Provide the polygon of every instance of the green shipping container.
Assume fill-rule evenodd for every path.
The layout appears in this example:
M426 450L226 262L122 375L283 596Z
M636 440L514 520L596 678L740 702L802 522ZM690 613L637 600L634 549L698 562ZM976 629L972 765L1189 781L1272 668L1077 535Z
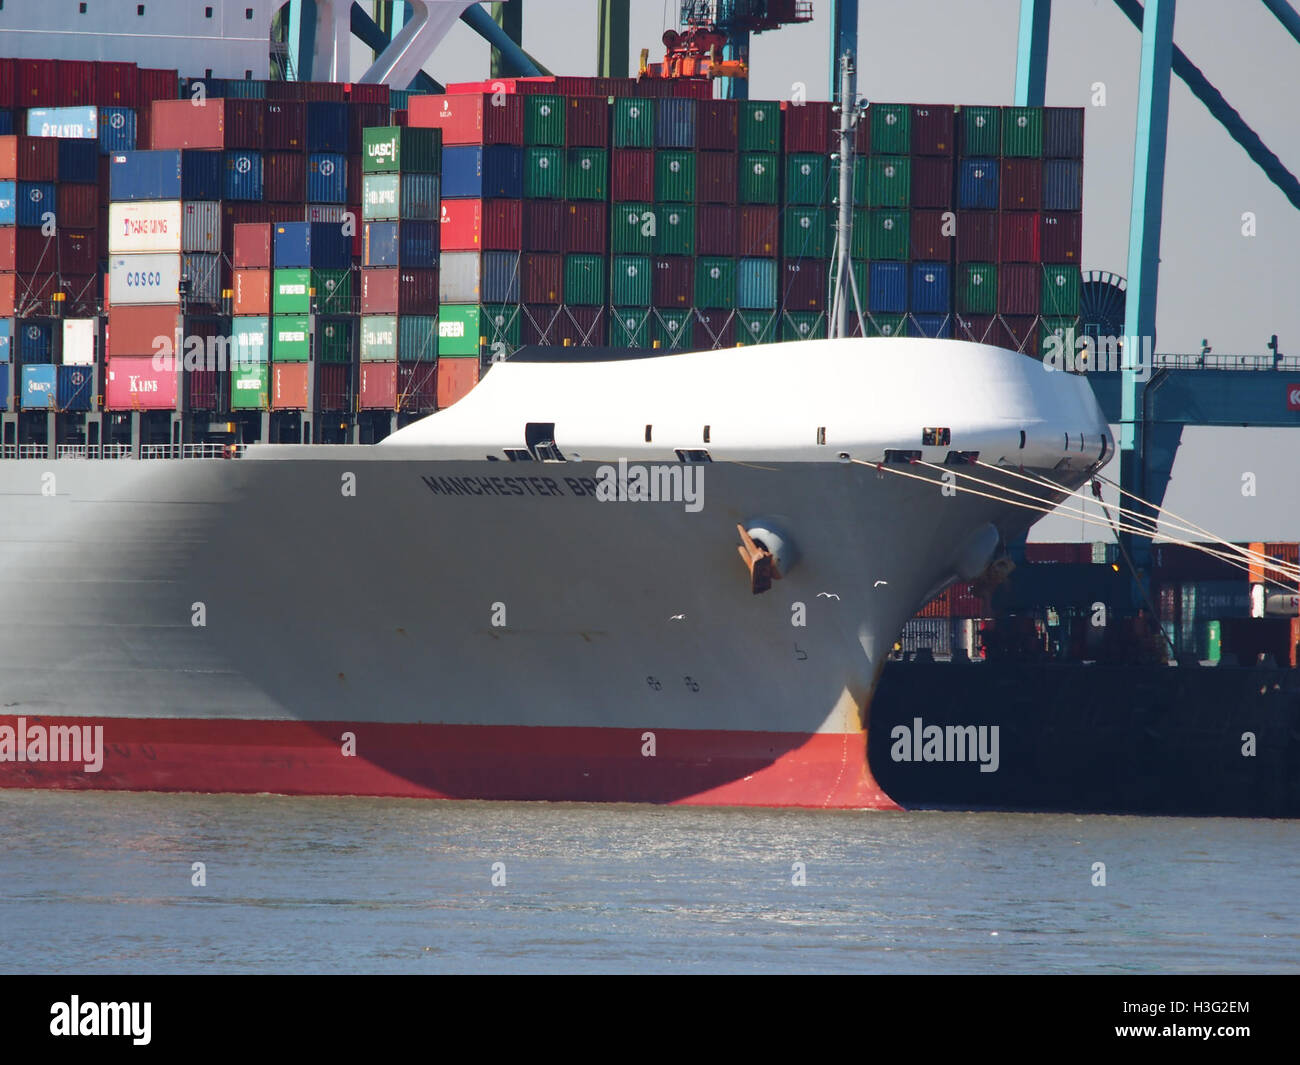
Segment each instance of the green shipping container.
M799 153L787 156L785 174L785 203L792 205L825 206L831 202L832 192L829 179L830 169L829 161L825 156Z
M401 174L373 174L362 176L362 216L364 220L397 220L401 215Z
M788 341L814 339L821 339L827 337L827 318L825 313L808 311L789 311L782 314L781 327L781 341Z
M482 306L480 314L480 327L490 355L494 357L499 355L503 357L514 353L521 345L522 312L520 306L511 304Z
M236 367L230 372L231 390L230 404L232 410L269 410L270 376L270 366L264 363L252 366Z
M963 134L961 150L965 157L977 156L995 157L1001 155L1001 107L962 107L959 119Z
M239 316L232 319L232 349L229 358L238 363L247 364L268 362L270 357L270 322L268 318Z
M324 364L349 364L352 360L353 318L342 319L318 319L316 331L317 361Z
M479 356L482 336L482 308L477 305L444 305L439 306L437 357L458 357Z
M605 260L603 256L590 254L570 254L565 257L563 299L566 304L577 306L599 306L605 302Z
M438 320L436 316L422 315L406 315L398 318L398 360L404 362L431 362L436 358L438 342L437 335Z
M908 207L910 200L910 159L906 157L880 156L870 158L868 166L868 188L867 205L875 208L888 207L899 208Z
M565 181L565 196L571 200L601 201L607 199L608 179L608 150L596 148L573 148L568 150Z
M418 173L439 174L441 159L441 130L436 128L424 128L385 126L363 128L362 173Z
M523 162L523 181L525 197L539 199L564 199L564 154L561 149L546 147L530 147L524 149Z
M776 204L779 200L779 179L780 175L777 155L764 153L744 153L739 156L738 199L741 204Z
M695 201L696 185L695 152L672 150L657 152L655 158L655 195L657 203L674 202L691 203Z
M291 269L281 268L273 271L272 310L273 314L308 314L311 309L311 271L307 269Z
M1044 265L1041 310L1044 315L1075 317L1080 313L1081 279L1080 267L1072 265Z
M525 107L525 146L548 146L563 147L565 143L565 114L564 97L556 95L543 94L523 96Z
M910 105L900 104L873 104L870 108L871 135L870 139L872 155L909 155L911 151L911 138L910 129L911 109Z
M859 207L865 207L867 203L869 167L869 157L863 156L856 156L854 160L852 191L854 206ZM838 181L838 167L835 175Z
M784 211L783 242L783 253L786 258L824 259L829 257L831 245L831 212L823 208L809 207L789 207Z
M868 212L868 258L875 260L905 261L909 258L910 240L910 214L906 211L874 210Z
M853 258L864 259L870 259L870 229L871 223L870 212L864 208L858 208L853 211L852 223L853 227L850 253Z
M780 150L780 124L781 116L779 103L770 101L745 101L740 102L738 119L739 147L742 152L766 152L775 153Z
M623 202L614 204L610 212L611 250L616 254L647 254L654 251L658 224L657 215L652 205L644 203Z
M903 336L904 330L905 314L891 314L875 313L866 318L867 337L886 337Z
M361 347L360 356L362 361L397 361L397 318L393 316L367 316L361 318Z
M348 269L329 270L317 269L311 271L310 283L316 302L316 314L347 314L352 312L351 300L352 292L352 271Z
M620 97L615 100L613 122L613 146L617 148L630 147L650 148L654 146L654 125L655 119L654 100L650 98Z
M735 307L736 289L736 262L733 258L711 257L700 257L695 262L695 306L704 309L729 309Z
M272 320L272 362L308 362L310 357L310 336L311 324L309 316L297 315L275 315Z
M693 312L689 310L669 309L656 309L651 312L651 346L668 349L685 348L691 346L693 340L692 329L694 318Z
M1041 157L1043 151L1042 134L1042 109L1034 107L1007 107L1002 109L1002 155L1009 157Z
M978 314L997 314L997 269L994 264L976 263L959 264L957 283L957 308L959 313Z
M614 306L626 308L651 306L653 268L651 258L647 255L619 255L613 257L611 268L610 299Z
M780 315L775 311L759 310L757 311L738 311L735 329L736 344L743 346L771 343L776 340Z
M653 250L657 255L678 255L689 256L695 253L695 209L692 205L670 204L658 204L655 210L656 220L656 234Z
M611 313L610 343L612 347L647 348L651 346L650 338L652 312L644 307L615 307Z

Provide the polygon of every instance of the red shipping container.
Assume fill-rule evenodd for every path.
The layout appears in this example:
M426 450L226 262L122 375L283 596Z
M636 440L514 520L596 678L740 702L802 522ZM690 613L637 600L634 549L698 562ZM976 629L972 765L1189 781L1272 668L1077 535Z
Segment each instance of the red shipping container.
M998 240L998 215L994 212L961 211L957 217L956 256L958 262L980 262L993 263L997 262Z
M729 311L697 311L693 329L693 342L696 349L701 350L730 348L735 346L735 316Z
M571 253L585 253L603 255L607 254L608 206L603 203L569 202L564 204L564 251Z
M523 206L523 237L522 250L526 252L559 252L563 250L566 204L562 201L540 200L525 200Z
M476 358L443 358L438 361L436 371L436 405L440 410L451 406L473 389L479 379L479 364Z
M954 339L980 343L988 343L1002 346L1006 335L993 315L957 315L954 323L953 334Z
M694 258L687 256L657 257L654 262L654 274L652 284L652 301L655 308L684 309L693 307Z
M1036 263L1042 261L1040 243L1040 215L1032 212L1010 212L999 215L999 263Z
M136 64L128 62L102 62L95 63L95 97L93 102L96 106L133 108L137 107L139 75Z
M611 197L614 202L638 202L654 204L654 152L650 149L637 149L617 148L611 152Z
M201 102L191 99L155 100L152 105L151 144L154 149L202 148L262 149L264 141L264 101L258 100L209 98Z
M300 101L302 97L302 82L296 81L271 81L265 84L265 99L269 101Z
M437 315L439 306L439 274L437 269L385 268L366 268L361 271L361 314Z
M58 71L59 85L58 106L89 106L95 103L96 80L95 75L95 64L89 60L59 60Z
M317 363L317 375L319 391L319 410L330 411L348 412L352 410L351 393L351 367L347 365Z
M996 320L994 327L995 336L990 337L988 342L1007 349L1022 352L1036 357L1038 353L1038 343L1040 328L1038 316L1003 316ZM1023 267L1014 267L1018 270Z
M302 82L301 87L301 98L307 101L345 102L347 96L345 84L340 82Z
M0 272L0 317L13 317L16 312L17 297L16 286L16 275L11 272Z
M263 199L268 202L303 204L306 193L306 158L301 152L266 152L263 157Z
M396 126L405 128L409 123L409 113L407 109L396 109L391 112L390 119L390 124Z
M1045 213L1041 218L1041 239L1042 261L1046 263L1059 264L1080 264L1081 258L1082 216L1080 212Z
M225 372L215 369L195 369L185 373L184 383L188 392L187 408L192 411L218 411L224 408L223 398L228 394L228 376Z
M167 360L165 369L155 369L152 357L133 357L115 356L108 360L105 372L105 408L109 410L174 410L177 406L179 376L173 361Z
M361 409L395 410L397 396L397 363L363 362L360 364L359 381L359 405Z
M57 180L58 166L58 138L29 137L21 135L0 136L0 180L14 180L34 182L51 182Z
M1003 211L1038 211L1041 206L1041 190L1042 160L1034 158L1009 158L1002 160L1000 179L1000 206Z
M272 264L272 227L269 223L249 222L232 225L233 249L233 265L239 269L255 268L260 269L269 269Z
M936 158L918 157L911 160L911 207L925 209L949 209L954 205L953 188L953 162L952 158Z
M461 200L442 200L441 207L440 246L443 251L474 250L518 250L522 243L522 200Z
M916 156L953 156L955 144L954 123L954 108L950 105L918 105L912 107L911 120L911 155ZM916 163L914 159L913 166L915 172Z
M563 256L559 254L525 253L522 257L520 270L522 299L525 303L546 304L556 304L560 303L563 286Z
M15 61L15 72L16 88L14 106L18 108L47 107L59 106L60 89L57 62L53 60L20 58Z
M306 151L306 103L298 100L267 100L264 104L264 135L266 145L280 151Z
M58 287L55 274L44 272L24 276L17 274L0 274L0 317L25 316L29 315L48 316L53 314L51 300Z
M566 109L566 144L570 147L608 147L610 116L607 99L602 97L569 98Z
M390 315L398 313L399 280L399 268L364 268L360 271L361 277L361 314L366 315Z
M413 362L403 362L398 364L398 405L400 410L407 413L429 412L436 409L436 360L430 359Z
M6 226L8 227L0 227L0 272L11 273L17 269L17 235L18 231L16 227Z
M736 153L726 152L701 151L696 154L696 203L732 204L736 203L738 162Z
M123 306L112 307L107 320L112 353L121 356L150 356L166 348L160 347L160 340L165 339L168 344L174 345L177 331L180 327L181 318L178 306Z
M1037 315L1039 311L1042 285L1042 267L1037 264L1008 264L998 269L998 312L1003 315Z
M789 102L781 102L785 127L785 152L790 153L811 153L826 155L831 151L833 131L838 129L838 117L833 113L829 102L806 102L800 105Z
M274 363L271 367L271 377L272 409L283 410L303 410L308 406L309 363Z
M950 211L926 210L913 210L911 214L911 255L914 260L949 262L953 257L954 238L944 234L953 232L957 223Z
M352 252L353 260L359 260L363 257L364 229L362 222L362 208L359 203L347 205L347 211L350 216L354 230Z
M779 207L772 205L750 205L737 208L738 230L738 255L745 257L773 257L777 255L780 232L779 217Z
M696 255L735 257L738 253L738 233L735 207L728 206L702 205L696 207Z
M354 104L388 106L390 101L390 90L388 85L383 83L345 83L344 90L346 97Z
M696 111L696 144L702 150L726 152L735 152L738 148L738 105L736 100L709 100L699 102ZM731 176L734 183L734 169Z
M58 225L79 228L92 228L97 226L100 204L101 206L100 185L59 183L56 190L57 216Z
M245 316L265 316L271 314L271 281L272 275L270 269L235 269L233 280L233 314Z
M15 79L16 73L15 68L16 60L9 58L0 58L0 109L10 109L16 106L15 101Z
M829 267L828 261L810 260L791 260L784 263L781 273L781 290L778 300L787 311L824 311L826 307ZM865 300L865 293L858 294Z
M523 145L523 112L521 99L513 94L497 98L497 106L491 93L470 95L420 95L411 97L408 104L409 124L415 127L436 127L442 129L443 145L472 144L504 144Z

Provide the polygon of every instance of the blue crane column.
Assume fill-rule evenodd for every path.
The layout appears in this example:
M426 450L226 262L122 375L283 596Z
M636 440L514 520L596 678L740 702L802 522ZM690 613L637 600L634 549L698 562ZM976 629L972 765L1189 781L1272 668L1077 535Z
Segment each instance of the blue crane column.
M832 0L832 22L830 44L830 100L839 101L841 83L840 74L842 57L847 53L857 58L859 5L858 0Z
M1051 0L1021 0L1014 102L1017 107L1041 107L1045 105L1045 91L1051 7Z

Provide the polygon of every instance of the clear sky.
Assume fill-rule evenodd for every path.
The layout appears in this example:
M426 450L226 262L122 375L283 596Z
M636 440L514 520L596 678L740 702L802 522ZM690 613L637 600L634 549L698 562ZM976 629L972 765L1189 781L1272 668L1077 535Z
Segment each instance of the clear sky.
M1217 352L1263 353L1269 334L1279 333L1283 352L1300 354L1300 215L1175 75L1172 88L1156 345L1161 352L1196 351L1205 336ZM1140 36L1111 0L1054 0L1046 103L1057 106L1086 106L1083 267L1126 274ZM1011 104L1013 97L1019 0L860 0L859 92L875 102ZM1300 173L1300 46L1258 0L1179 0L1174 39L1293 173ZM809 99L827 99L829 86L829 1L814 0L814 23L756 37L751 50L752 97L785 99L796 81L807 83ZM524 46L555 73L595 74L597 0L524 0ZM489 48L467 27L459 23L425 67L442 82L486 78ZM632 0L631 61L634 70L641 47L662 59L661 33L676 22L677 0ZM1242 236L1242 214L1255 215L1256 236ZM1096 82L1105 85L1105 106L1091 106Z

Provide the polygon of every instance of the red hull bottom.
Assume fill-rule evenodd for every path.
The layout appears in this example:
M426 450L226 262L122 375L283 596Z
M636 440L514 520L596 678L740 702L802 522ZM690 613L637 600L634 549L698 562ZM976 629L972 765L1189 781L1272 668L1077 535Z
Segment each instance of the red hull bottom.
M27 732L59 726L103 726L103 763L99 772L85 772L81 762L16 761L13 750L0 750L0 787L309 795L658 803L821 808L900 809L880 788L868 768L866 732L805 734L688 730L641 730L632 729L266 721L224 719L34 718L24 718ZM16 736L21 726L17 717L0 715L0 736ZM352 753L345 753L345 736L353 736Z

